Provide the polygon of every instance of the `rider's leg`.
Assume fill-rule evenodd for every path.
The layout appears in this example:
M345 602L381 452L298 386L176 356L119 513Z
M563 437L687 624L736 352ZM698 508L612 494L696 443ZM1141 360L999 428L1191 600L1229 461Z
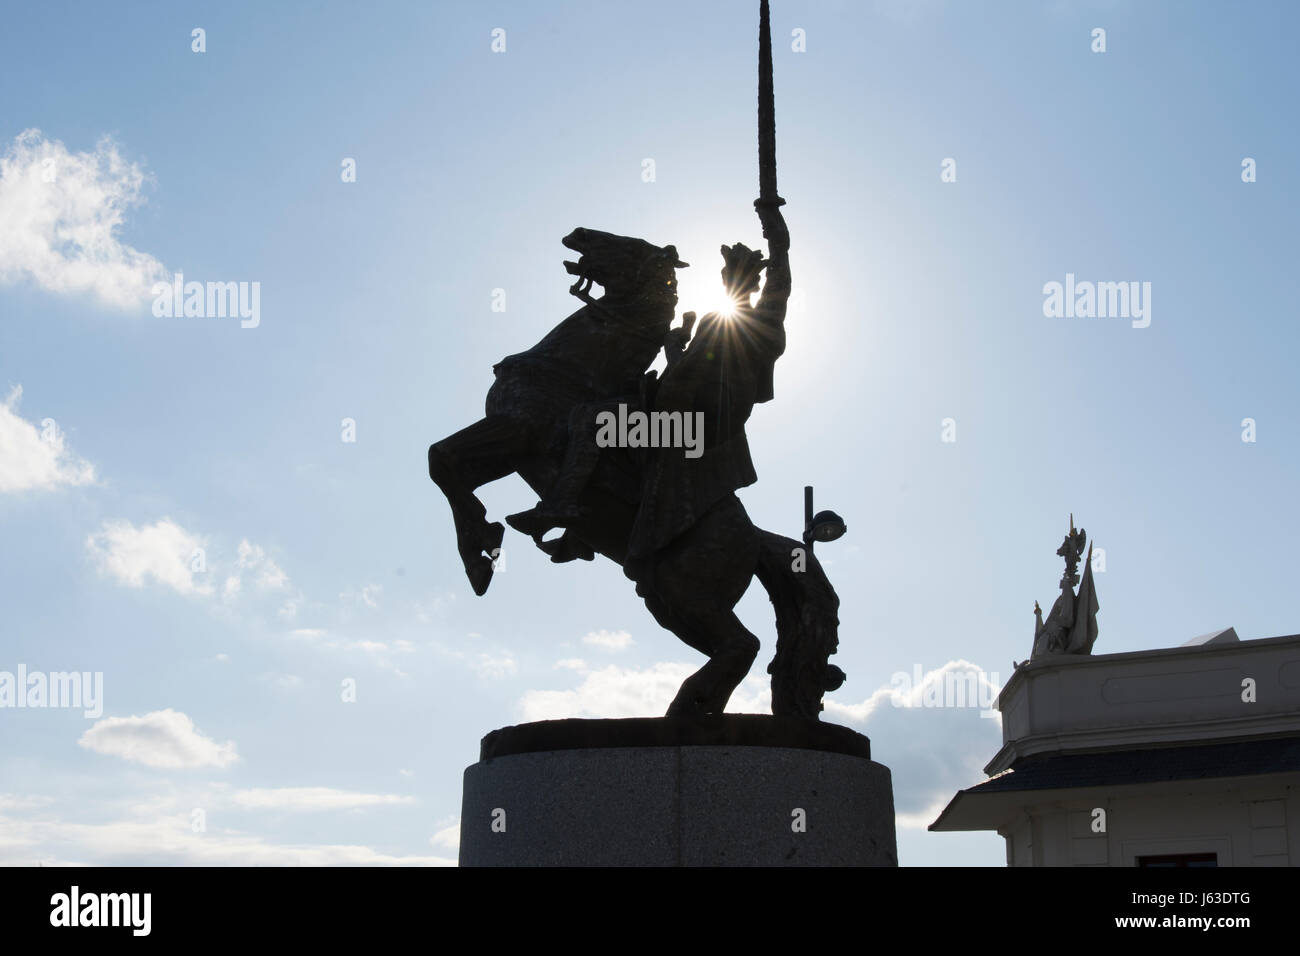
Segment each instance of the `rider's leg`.
M601 411L615 412L624 401L607 401L576 406L570 414L567 445L564 460L559 477L537 506L527 511L508 516L506 520L515 529L539 539L553 528L566 526L585 515L578 501L600 461L601 449L596 442L598 430L596 420Z

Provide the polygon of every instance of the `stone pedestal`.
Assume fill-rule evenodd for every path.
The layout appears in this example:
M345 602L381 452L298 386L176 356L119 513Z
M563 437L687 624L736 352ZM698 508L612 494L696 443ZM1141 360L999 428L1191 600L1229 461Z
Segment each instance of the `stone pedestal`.
M483 739L480 761L465 771L459 860L462 866L740 866L897 865L891 777L888 768L871 760L868 739L838 725L751 715L728 715L704 721L666 719L548 721L497 730Z

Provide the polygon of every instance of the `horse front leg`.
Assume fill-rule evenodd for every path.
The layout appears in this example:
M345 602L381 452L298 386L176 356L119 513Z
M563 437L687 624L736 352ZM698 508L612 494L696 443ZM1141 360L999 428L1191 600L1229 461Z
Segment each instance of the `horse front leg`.
M451 508L457 536L457 545L467 577L475 594L482 596L489 586L504 534L504 526L499 522L487 522L485 507L474 493L477 488L514 472L529 448L529 432L509 417L491 415L430 446L428 456L430 477L445 495Z

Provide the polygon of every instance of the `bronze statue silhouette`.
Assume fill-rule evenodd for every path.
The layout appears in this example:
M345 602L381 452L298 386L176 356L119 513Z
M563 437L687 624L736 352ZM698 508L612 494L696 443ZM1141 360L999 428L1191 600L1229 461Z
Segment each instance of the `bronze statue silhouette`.
M739 621L733 609L757 574L776 609L778 641L771 666L773 714L817 719L823 693L841 686L845 674L826 660L837 648L838 599L815 556L802 542L755 527L735 492L757 480L743 430L754 405L773 399L773 367L785 348L784 321L791 288L788 233L776 190L774 118L767 0L760 13L760 196L755 202L769 257L739 244L723 247L723 283L737 306L734 315L707 314L694 330L692 312L671 329L676 303L676 248L588 229L577 229L562 241L581 256L564 264L576 279L569 291L585 303L532 348L498 362L482 420L429 447L429 473L451 504L462 562L476 595L486 592L505 529L488 518L474 490L509 473L518 473L540 496L539 506L506 519L558 562L605 556L621 565L657 622L709 660L685 681L668 710L669 716L718 716L757 656L760 641ZM681 447L598 447L599 418L618 406L650 415L703 415L701 453L689 458ZM662 347L669 363L662 376L646 372Z

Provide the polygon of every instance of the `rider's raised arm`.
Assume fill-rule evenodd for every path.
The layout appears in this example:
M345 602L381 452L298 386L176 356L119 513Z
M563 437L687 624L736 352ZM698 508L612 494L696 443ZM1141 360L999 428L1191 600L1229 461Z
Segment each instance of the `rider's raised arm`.
M671 368L680 360L691 337L692 329L696 319L696 313L692 311L683 313L683 320L681 325L670 329L666 335L663 347L667 366Z
M765 238L769 247L763 287L755 310L761 320L774 325L782 325L786 314L786 307L792 288L789 261L790 237L778 204L765 204L761 199L756 205Z

